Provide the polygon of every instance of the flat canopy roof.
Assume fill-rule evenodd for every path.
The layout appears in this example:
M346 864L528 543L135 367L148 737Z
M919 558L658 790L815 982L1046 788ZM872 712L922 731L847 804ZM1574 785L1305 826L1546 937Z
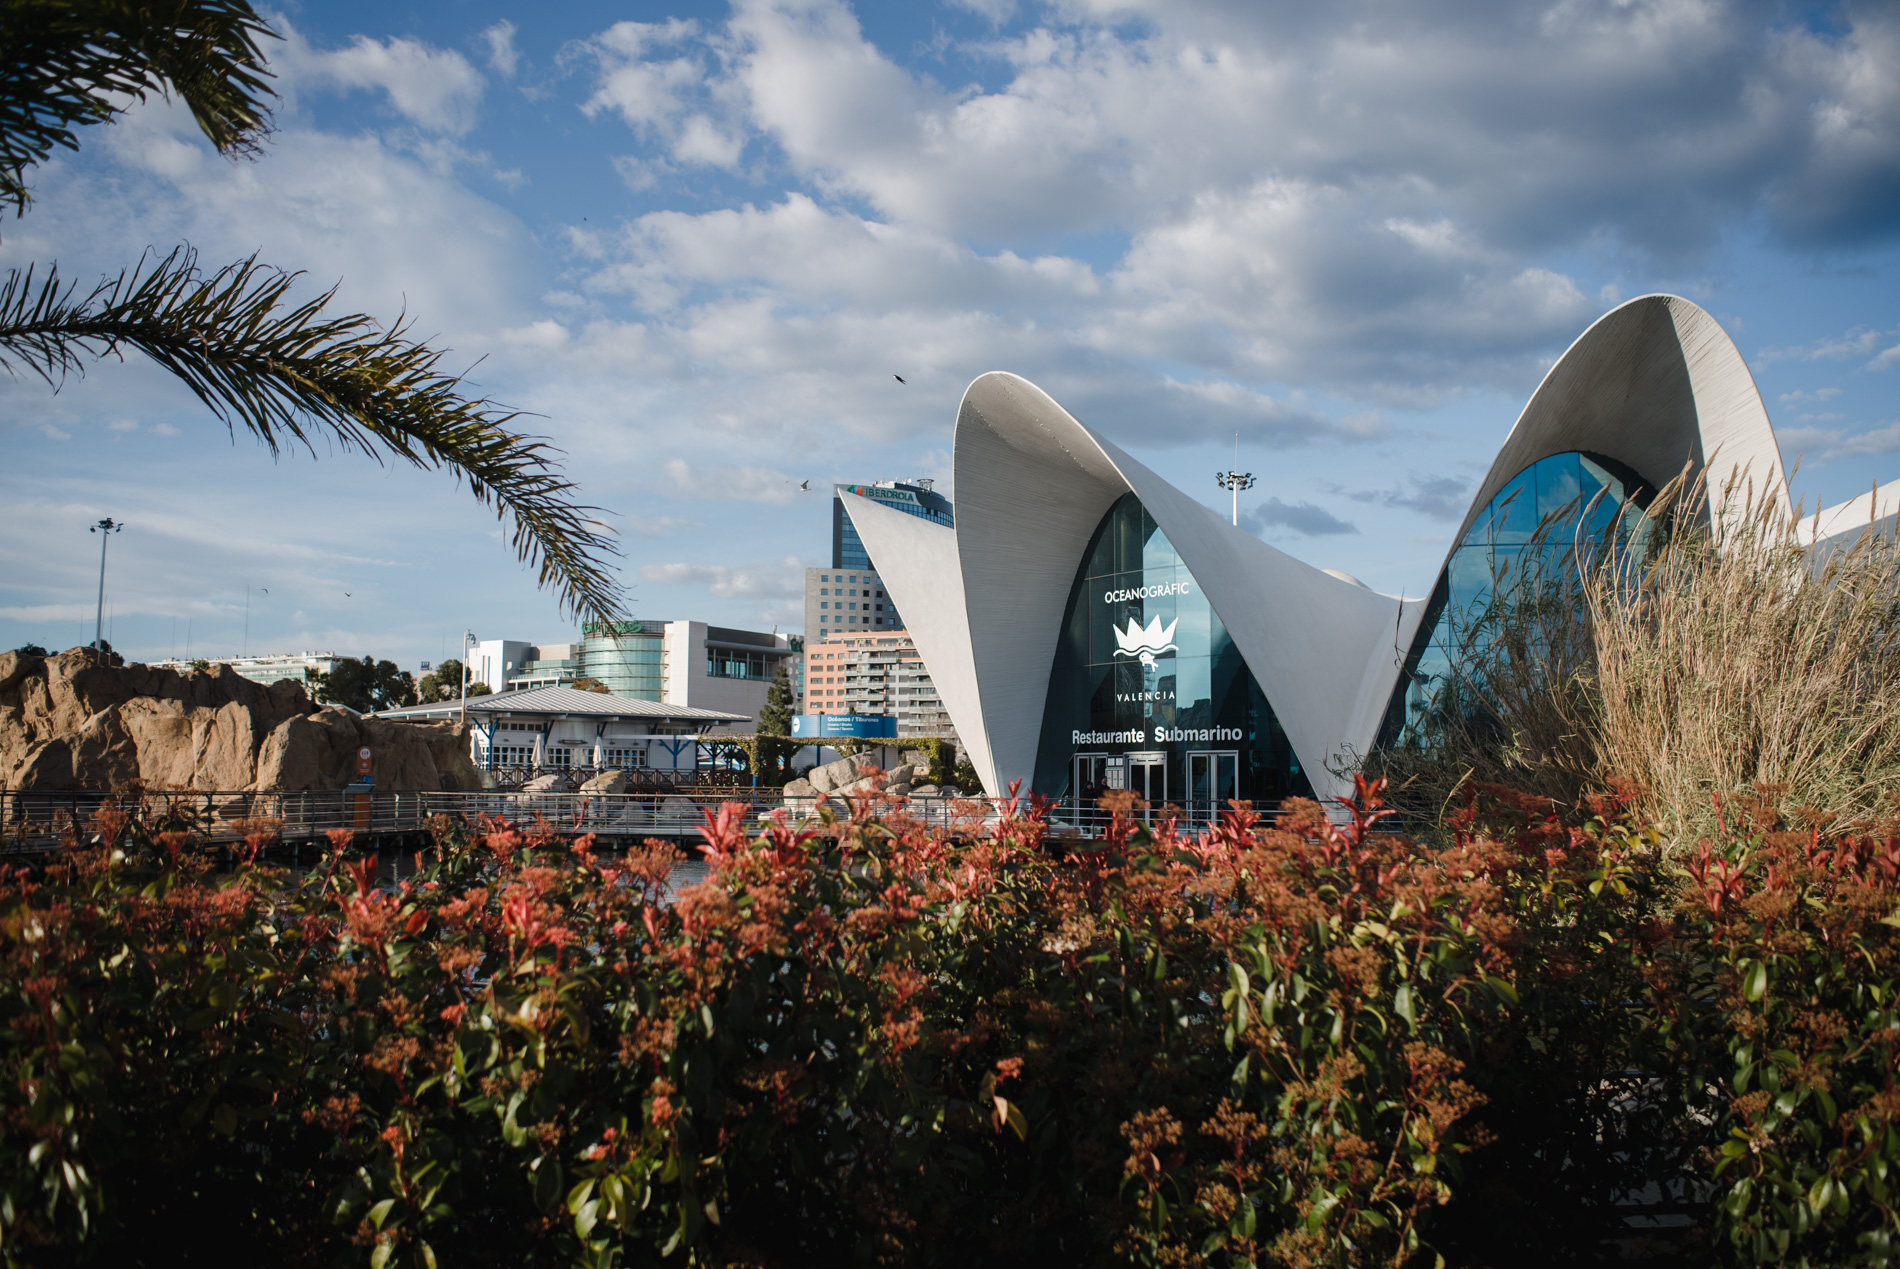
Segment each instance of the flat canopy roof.
M502 716L583 717L606 721L718 725L751 721L749 716L702 708L659 703L564 687L546 687L468 697L467 714L489 720ZM408 721L432 721L458 718L462 708L460 697L452 700L377 712L377 717Z

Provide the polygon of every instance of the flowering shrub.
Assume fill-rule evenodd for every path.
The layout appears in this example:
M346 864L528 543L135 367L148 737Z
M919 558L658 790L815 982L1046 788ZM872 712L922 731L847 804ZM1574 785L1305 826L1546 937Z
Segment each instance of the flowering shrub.
M1299 802L1270 824L1237 804L1206 834L1186 835L1121 792L1105 842L1058 840L1031 804L944 835L866 800L848 818L746 831L737 805L706 816L706 882L670 892L677 852L657 841L615 855L550 824L441 825L410 876L383 882L342 832L308 876L266 867L271 825L255 825L230 872L214 871L190 830L108 810L53 860L0 876L0 1061L0 1243L12 1263L202 1240L285 1263L935 1263L1360 1264L1490 1258L1562 1241L1584 1213L1598 1239L1641 1166L1676 1184L1688 1157L1672 1145L1636 1149L1666 1056L1635 1060L1665 1042L1713 1063L1739 1013L1683 1004L1691 974L1655 964L1698 927L1650 920L1666 895L1650 840L1608 801L1571 820L1502 793L1469 808L1442 849L1382 831L1378 787L1364 785L1342 824ZM1784 1034L1844 1036L1795 1005L1749 1029L1749 1086L1773 1095L1737 1114L1777 1150L1821 1084L1888 1059L1864 1011L1843 1025L1870 1040L1817 1068L1771 1055ZM1883 1106L1837 1092L1873 1129L1827 1127L1846 1152L1830 1183L1871 1195L1888 1149ZM1773 1151L1750 1146L1719 1175L1737 1231L1784 1192ZM1794 977L1793 950L1744 948L1736 899L1707 915L1724 961ZM1724 1002L1759 1013L1768 994L1742 969ZM1809 1205L1819 1229L1843 1203L1830 1188Z
M1681 954L1658 962L1656 994L1670 1005L1666 1034L1688 1071L1686 1086L1715 1129L1709 1153L1715 1237L1736 1261L1762 1264L1888 1264L1900 1245L1900 990L1900 824L1831 826L1817 813L1780 810L1780 789L1765 786L1752 796L1717 805L1720 836L1686 859L1674 941Z

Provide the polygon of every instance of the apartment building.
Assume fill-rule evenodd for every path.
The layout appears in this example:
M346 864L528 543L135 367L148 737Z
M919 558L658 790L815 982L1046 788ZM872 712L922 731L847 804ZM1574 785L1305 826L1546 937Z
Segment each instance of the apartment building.
M802 714L894 715L898 737L954 736L949 717L909 634L901 630L875 631L808 641L805 650L805 703Z

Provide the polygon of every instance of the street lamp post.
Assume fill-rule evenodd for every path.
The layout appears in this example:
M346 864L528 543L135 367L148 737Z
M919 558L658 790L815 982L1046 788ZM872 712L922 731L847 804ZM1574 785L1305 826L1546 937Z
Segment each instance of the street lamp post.
M462 670L461 697L459 714L461 723L466 724L466 706L470 674L469 649L475 645L475 638L470 630L465 629L463 647L464 652Z
M96 615L94 648L103 652L103 597L107 548L107 542L112 534L123 530L123 524L106 517L90 527L89 531L102 534L101 561L97 611Z

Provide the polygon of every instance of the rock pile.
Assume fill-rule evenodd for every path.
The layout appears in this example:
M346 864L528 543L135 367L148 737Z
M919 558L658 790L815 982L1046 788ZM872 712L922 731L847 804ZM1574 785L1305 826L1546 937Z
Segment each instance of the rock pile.
M822 801L843 808L850 798L874 795L897 797L920 796L960 797L958 789L913 781L927 775L927 768L920 764L902 764L883 772L870 756L858 755L813 768L807 777L789 782L782 789L789 808L798 811L813 811Z
M297 682L254 683L223 664L193 675L138 664L115 665L90 648L74 648L51 658L13 652L0 654L0 787L21 790L116 790L137 779L152 789L279 791L341 789L354 780L356 750L371 747L375 788L392 791L479 790L482 781L470 758L468 732L454 723L414 724L359 716L346 709L319 707Z

